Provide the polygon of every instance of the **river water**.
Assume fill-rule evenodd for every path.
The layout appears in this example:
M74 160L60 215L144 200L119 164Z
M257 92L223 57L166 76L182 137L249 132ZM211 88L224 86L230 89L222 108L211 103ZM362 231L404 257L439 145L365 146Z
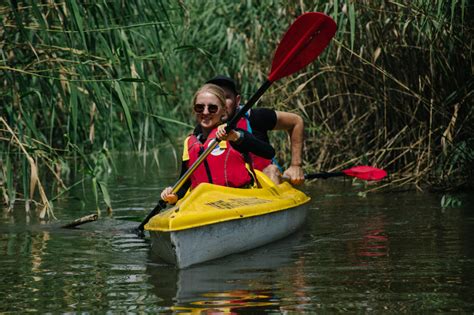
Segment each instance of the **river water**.
M304 227L297 233L285 239L248 252L231 256L182 270L151 260L148 239L137 238L132 230L145 215L156 204L160 190L166 185L174 183L176 170L172 157L158 166L150 157L145 165L142 157L125 155L115 164L116 170L107 177L113 208L111 214L102 210L99 220L74 229L61 229L59 225L97 210L88 184L79 187L53 205L58 222L44 223L26 215L20 202L12 215L1 209L0 228L0 314L25 313L202 313L231 314L265 314L331 312L390 312L395 313L474 312L474 199L466 194L451 195L456 202L442 208L442 194L412 192L357 194L367 188L357 181L331 179L308 183L301 189L312 197L310 214Z

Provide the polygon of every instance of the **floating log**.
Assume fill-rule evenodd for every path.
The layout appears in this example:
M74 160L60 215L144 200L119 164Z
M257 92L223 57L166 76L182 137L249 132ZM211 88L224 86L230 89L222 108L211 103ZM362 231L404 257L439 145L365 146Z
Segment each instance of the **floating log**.
M90 222L95 221L98 219L98 215L96 214L92 214L85 216L75 220L69 223L62 226L60 227L65 228L73 228L80 225Z

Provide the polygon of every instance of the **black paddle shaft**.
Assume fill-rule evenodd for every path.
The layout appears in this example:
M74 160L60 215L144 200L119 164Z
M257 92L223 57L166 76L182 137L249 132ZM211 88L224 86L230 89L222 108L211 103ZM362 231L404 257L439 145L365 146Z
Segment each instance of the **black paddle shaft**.
M161 210L166 208L167 204L164 200L161 199L158 203L157 205L147 216L141 223L137 228L137 232L143 236L144 227L152 217L160 212Z
M263 84L257 91L249 100L244 107L241 108L233 117L228 123L225 129L227 134L230 130L231 130L235 128L236 125L240 118L242 118L245 114L260 98L271 85L274 82L267 80L263 83Z
M332 177L338 177L343 176L346 174L342 172L326 172L324 173L306 174L305 175L305 179L312 179L319 178L326 179Z

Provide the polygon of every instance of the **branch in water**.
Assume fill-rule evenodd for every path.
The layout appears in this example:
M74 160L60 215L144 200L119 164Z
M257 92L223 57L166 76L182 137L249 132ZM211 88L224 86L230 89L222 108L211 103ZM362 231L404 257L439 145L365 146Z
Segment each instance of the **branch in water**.
M90 222L95 221L98 219L98 215L96 214L90 214L92 215L88 215L75 220L69 223L62 226L60 227L65 228L71 228Z

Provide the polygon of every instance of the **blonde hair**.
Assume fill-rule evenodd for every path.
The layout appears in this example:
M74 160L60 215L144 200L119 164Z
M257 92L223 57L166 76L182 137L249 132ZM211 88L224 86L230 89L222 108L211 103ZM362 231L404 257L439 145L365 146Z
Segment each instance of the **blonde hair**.
M206 84L202 86L196 91L196 92L193 97L192 104L192 106L194 106L198 95L204 92L207 92L212 94L218 98L220 102L220 106L225 109L226 99L225 95L225 91L220 87L214 84Z

